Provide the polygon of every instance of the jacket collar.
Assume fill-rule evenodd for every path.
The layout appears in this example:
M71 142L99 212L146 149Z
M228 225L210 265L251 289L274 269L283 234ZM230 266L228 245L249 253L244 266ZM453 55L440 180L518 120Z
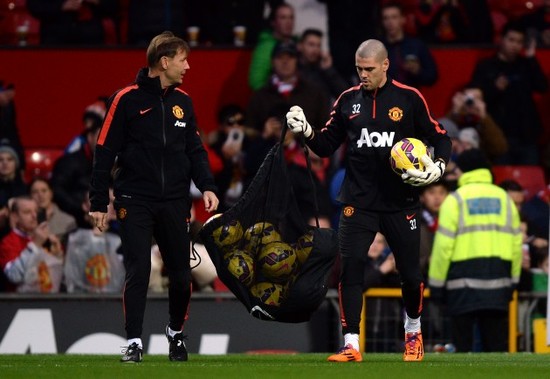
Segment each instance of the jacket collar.
M492 175L490 170L485 168L481 168L483 169L478 169L467 172L462 174L458 180L458 186L460 187L468 184L477 183L492 183L493 181Z
M154 94L165 95L174 90L178 85L173 85L165 89L162 89L160 79L160 77L156 77L152 78L148 76L149 69L146 67L140 69L138 73L136 78L136 82L139 86L141 88L145 90Z

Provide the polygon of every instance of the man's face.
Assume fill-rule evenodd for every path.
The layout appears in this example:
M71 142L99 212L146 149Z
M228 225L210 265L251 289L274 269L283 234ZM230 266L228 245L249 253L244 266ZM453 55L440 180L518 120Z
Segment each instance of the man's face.
M433 185L428 188L424 191L420 197L421 202L428 211L433 214L437 214L443 202L447 196L448 192L446 188L442 185Z
M37 220L37 215L38 205L34 200L30 199L18 199L18 208L14 215L15 219L15 223L16 227L26 233L30 233L34 231L38 225Z
M389 66L389 61L387 58L382 61L380 59L373 57L363 58L356 55L356 68L358 75L363 87L368 91L372 91L378 88L385 83L387 70Z
M16 166L16 162L14 157L11 153L7 152L0 152L0 177L7 178L8 178L12 177L15 173L17 168Z
M382 24L385 31L387 35L392 36L401 33L403 29L405 23L405 19L397 7L389 7L382 10Z
M320 37L316 36L317 35L310 34L297 46L305 62L310 63L316 63L320 61L321 57L321 46L322 42Z
M281 53L277 55L272 59L273 71L280 79L284 81L289 79L295 76L297 71L297 57L291 54L285 53Z
M281 6L277 11L274 18L272 22L272 27L275 35L280 38L290 38L294 31L294 12L292 8L287 6Z
M503 37L501 43L500 49L500 53L508 60L513 60L517 58L520 54L524 46L524 34L516 31L510 30Z
M168 86L182 84L184 75L189 68L190 70L190 66L188 62L188 53L184 50L180 50L173 58L167 57L163 57L160 59L165 59L166 67L166 71L164 72L165 82L162 84Z
M51 205L53 197L53 192L49 186L46 182L41 180L36 180L32 185L30 189L30 194L40 207L45 208Z

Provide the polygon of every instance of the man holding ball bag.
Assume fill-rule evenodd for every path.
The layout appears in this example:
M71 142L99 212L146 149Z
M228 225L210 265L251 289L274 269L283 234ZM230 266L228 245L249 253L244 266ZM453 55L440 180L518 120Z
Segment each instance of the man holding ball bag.
M356 68L361 84L344 91L334 104L329 121L323 129L313 130L300 106L292 106L286 116L289 128L295 133L303 133L307 144L317 155L324 157L330 156L341 144L347 141L347 156L346 173L338 199L343 204L339 227L339 245L342 262L342 268L339 286L341 323L345 346L327 359L334 362L362 361L359 343L360 319L362 304L362 287L364 268L367 261L367 252L377 232L381 232L386 238L395 258L400 277L404 304L406 311L404 361L421 361L424 353L420 321L423 299L424 284L419 265L420 230L419 225L420 208L417 188L441 179L451 152L451 141L443 127L431 116L426 101L419 91L389 78L386 74L390 64L385 46L378 40L370 39L363 42L356 51ZM428 154L419 157L425 169L410 169L400 177L393 172L389 162L390 150L395 143L407 137L423 140L435 149L433 161Z

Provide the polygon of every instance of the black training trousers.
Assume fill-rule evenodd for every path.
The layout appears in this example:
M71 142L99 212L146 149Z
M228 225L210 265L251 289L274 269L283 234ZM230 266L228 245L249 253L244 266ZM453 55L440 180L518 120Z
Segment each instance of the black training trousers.
M120 225L120 232L126 277L123 299L125 322L125 327L128 339L141 337L151 266L151 246L153 236L158 244L169 279L169 324L171 329L180 331L186 318L191 294L189 221L189 202L185 199L168 201L148 202L131 200L123 198L115 200L115 207Z
M391 212L375 212L356 209L344 205L340 218L339 229L339 243L342 265L339 288L340 302L341 306L340 313L343 334L350 333L359 333L359 327L362 304L363 300L362 293L364 273L369 248L373 241L377 232L381 232L385 237L391 250L394 255L401 282L403 300L407 314L411 319L421 316L424 285L419 263L420 231L419 219L420 213L420 208Z

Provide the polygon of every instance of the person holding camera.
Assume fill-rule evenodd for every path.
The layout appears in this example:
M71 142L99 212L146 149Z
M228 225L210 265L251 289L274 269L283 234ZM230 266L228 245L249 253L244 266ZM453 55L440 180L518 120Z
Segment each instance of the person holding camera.
M54 293L59 291L62 278L64 251L58 238L50 232L47 222L38 223L37 217L38 211L38 203L28 195L21 195L10 200L10 216L13 227L9 233L0 241L0 267L2 268L4 291L9 292L25 292Z
M502 130L487 111L487 106L484 100L482 90L472 85L468 85L455 93L452 98L452 106L445 119L441 120L445 126L450 123L454 124L451 128L455 126L458 132L457 144L453 149L456 155L469 148L479 148L485 152L492 161L497 159L508 151L508 143ZM472 143L474 138L475 143Z

